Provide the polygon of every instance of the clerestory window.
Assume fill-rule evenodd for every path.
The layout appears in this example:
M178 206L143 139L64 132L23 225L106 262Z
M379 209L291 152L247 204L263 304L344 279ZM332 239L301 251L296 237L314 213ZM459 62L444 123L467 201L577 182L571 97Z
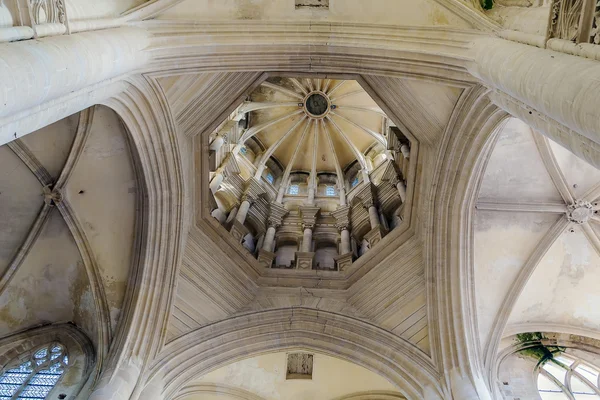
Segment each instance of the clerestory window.
M326 189L326 196L335 196L335 187L333 186L327 186Z
M596 400L600 399L599 379L600 373L599 369L585 362L570 355L563 354L545 362L539 369L538 381L537 382L539 394L542 400Z
M359 183L359 178L357 177L356 176L352 182L351 181L351 186L352 188L358 185Z
M35 351L27 360L17 365L10 365L4 370L0 376L0 400L33 399L45 399L61 378L70 363L64 347L58 343L53 343Z
M299 186L296 184L292 184L294 185L290 185L289 190L289 194L294 195L298 195L299 193Z
M274 176L270 173L269 172L266 176L266 180L271 184L275 183L274 182Z

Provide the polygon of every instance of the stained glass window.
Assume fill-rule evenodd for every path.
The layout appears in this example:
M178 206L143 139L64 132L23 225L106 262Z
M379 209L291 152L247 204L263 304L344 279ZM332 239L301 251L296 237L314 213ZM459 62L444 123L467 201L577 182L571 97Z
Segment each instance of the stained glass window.
M56 342L35 351L29 359L19 365L15 365L11 366L0 375L0 400L33 399L45 399L60 379L69 363L68 357L64 347Z
M578 400L580 399L599 400L600 396L599 379L600 371L595 367L571 356L563 354L552 359L543 364L539 370L538 381L538 389L540 396L543 400L574 399Z
M355 177L351 184L351 187L353 187L357 186L359 182L359 178L357 177Z
M326 189L326 196L335 196L335 187L333 186L327 186Z
M300 194L299 193L299 186L294 184L289 186L289 194L296 195Z
M247 150L246 147L242 147L240 150L240 152L242 155L246 155L247 154Z
M274 182L274 178L272 174L270 173L269 173L266 175L266 179L269 183L273 184Z

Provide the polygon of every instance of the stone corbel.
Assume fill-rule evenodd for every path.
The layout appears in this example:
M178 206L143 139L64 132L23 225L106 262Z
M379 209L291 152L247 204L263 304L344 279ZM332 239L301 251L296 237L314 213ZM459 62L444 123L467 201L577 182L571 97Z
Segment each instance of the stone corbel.
M249 232L248 228L245 227L245 226L235 219L234 219L231 226L230 231L230 232L232 236L237 242L242 243L242 242L244 238Z
M335 224L338 230L341 231L345 229L350 229L350 206L341 206L331 213L335 220Z
M296 252L296 268L300 270L312 270L315 252Z
M276 257L276 254L263 249L260 249L258 253L258 261L260 265L266 268L271 268L274 261Z
M306 225L306 227L312 229L316 223L316 219L320 209L319 207L309 206L301 206L299 208L300 216L302 220L303 226Z
M352 265L353 257L352 253L348 253L346 254L341 255L334 257L334 258L337 268L338 271L342 272L346 270Z
M288 210L281 204L276 202L271 202L269 210L269 217L267 223L268 226L272 226L276 228L282 225L284 217L288 214Z
M369 243L369 248L372 249L378 243L379 243L386 233L385 229L380 225L379 225L364 235L364 239Z

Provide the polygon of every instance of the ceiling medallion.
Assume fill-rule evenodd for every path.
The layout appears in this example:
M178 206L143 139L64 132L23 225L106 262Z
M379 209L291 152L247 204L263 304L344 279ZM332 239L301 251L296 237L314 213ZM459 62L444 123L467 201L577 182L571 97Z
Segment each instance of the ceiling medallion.
M330 111L331 107L331 103L329 98L324 92L320 91L314 91L309 93L308 93L304 100L303 104L304 110L308 117L315 119L321 119L325 117Z
M586 201L578 200L573 204L568 206L567 217L570 221L579 224L587 223L594 213L592 204Z

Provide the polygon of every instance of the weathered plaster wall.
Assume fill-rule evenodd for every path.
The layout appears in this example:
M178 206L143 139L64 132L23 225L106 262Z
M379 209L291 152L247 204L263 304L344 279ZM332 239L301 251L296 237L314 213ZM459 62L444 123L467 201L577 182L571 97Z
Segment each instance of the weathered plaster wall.
M91 339L95 338L96 319L93 301L83 263L76 245L65 222L57 211L53 210L43 231L6 290L0 294L0 337L41 324L72 321L82 328Z
M188 0L161 14L160 19L171 19L176 18L206 20L250 20L254 19L269 20L305 20L309 19L326 21L367 22L386 24L429 25L450 25L458 27L469 28L468 24L431 0L377 0L366 2L362 0L330 0L329 11L322 10L302 9L296 10L294 1L268 0Z
M476 211L474 224L475 232L474 246L475 256L475 291L477 302L479 337L483 346L491 333L496 316L500 310L503 301L512 286L514 281L543 236L559 217L555 214Z
M321 354L314 354L313 375L312 380L286 380L286 352L267 354L240 361L214 371L190 383L190 385L201 383L213 383L246 390L267 400L305 400L322 399L327 400L358 392L373 390L398 392L394 385L379 376L360 366L335 358ZM193 395L185 398L186 400L205 399L205 397Z
M510 317L508 326L525 323L548 324L556 324L591 329L596 331L600 330L600 311L597 306L600 301L600 294L597 289L597 283L600 279L600 258L579 227L573 227L574 232L567 232L561 236L549 250L529 280Z

